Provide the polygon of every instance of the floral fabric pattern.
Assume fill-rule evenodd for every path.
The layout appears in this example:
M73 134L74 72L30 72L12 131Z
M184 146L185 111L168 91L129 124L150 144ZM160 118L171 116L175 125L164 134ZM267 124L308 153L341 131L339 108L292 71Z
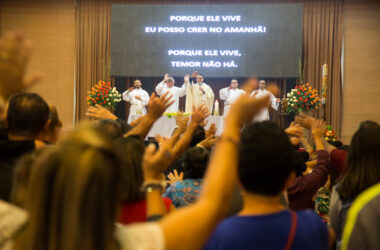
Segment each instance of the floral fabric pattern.
M315 206L315 210L317 214L321 217L323 222L328 223L329 223L329 212L331 196L331 193L327 188L323 187L319 189L316 195Z
M195 203L198 199L199 194L201 189L202 179L185 179L185 180L177 182L171 185L166 191L163 196L172 200L173 205L176 207L186 206L190 204Z

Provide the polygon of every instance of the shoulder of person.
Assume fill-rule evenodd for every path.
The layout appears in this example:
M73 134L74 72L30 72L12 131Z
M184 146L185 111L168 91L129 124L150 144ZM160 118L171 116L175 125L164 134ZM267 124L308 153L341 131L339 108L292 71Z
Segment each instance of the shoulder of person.
M157 223L138 223L126 226L116 223L116 227L115 234L116 238L121 246L120 250L135 249L140 249L161 250L165 249L164 235L161 226Z
M13 205L0 200L0 233L1 231L0 238L0 246L4 246L10 243L15 234L26 224L27 220L27 214L24 210L17 207Z

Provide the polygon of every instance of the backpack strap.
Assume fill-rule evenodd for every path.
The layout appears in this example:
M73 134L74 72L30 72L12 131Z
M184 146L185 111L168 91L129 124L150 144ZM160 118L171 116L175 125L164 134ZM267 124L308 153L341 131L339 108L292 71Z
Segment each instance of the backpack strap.
M297 213L293 211L291 211L291 223L290 232L284 249L286 250L290 250L292 247L296 233L297 227Z

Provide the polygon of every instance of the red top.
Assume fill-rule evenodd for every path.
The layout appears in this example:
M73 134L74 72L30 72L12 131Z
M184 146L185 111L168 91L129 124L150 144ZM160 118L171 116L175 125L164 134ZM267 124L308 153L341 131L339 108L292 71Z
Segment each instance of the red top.
M348 168L346 164L346 160L348 155L348 152L344 150L340 149L333 149L330 154L330 156L331 162L334 168L338 170L339 174L339 178L337 179L341 179L347 172Z
M141 201L129 203L123 203L122 206L120 215L119 220L119 222L123 224L127 224L139 222L145 222L147 221L147 217L146 200ZM165 204L165 206L168 213L170 210L171 200L167 198L162 198Z

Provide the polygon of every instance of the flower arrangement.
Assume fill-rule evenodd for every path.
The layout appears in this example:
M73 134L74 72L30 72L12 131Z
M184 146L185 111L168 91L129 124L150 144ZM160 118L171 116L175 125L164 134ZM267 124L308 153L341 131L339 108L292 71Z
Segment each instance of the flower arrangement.
M300 112L318 109L320 104L320 98L319 98L317 90L312 88L309 83L305 83L295 87L295 88L290 91L292 92L287 93L288 104L287 111L288 113L295 112Z
M121 101L121 94L117 91L116 87L111 88L111 86L110 82L99 81L96 85L91 88L91 91L88 91L87 102L88 105L94 106L97 104L104 107L110 107L111 109L115 109L116 104Z
M179 115L177 114L180 112L167 112L169 113L164 113L163 115L168 117L169 118L175 117ZM184 117L191 116L191 113L189 113L183 112L182 114Z
M331 125L329 125L326 127L325 136L325 140L331 142L336 141L338 139L335 131L333 130Z

